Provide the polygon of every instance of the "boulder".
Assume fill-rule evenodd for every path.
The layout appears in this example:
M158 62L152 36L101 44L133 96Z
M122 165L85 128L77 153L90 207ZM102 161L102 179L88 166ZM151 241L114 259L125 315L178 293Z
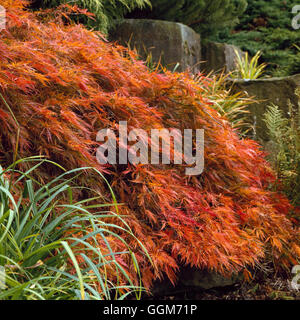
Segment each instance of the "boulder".
M237 50L242 58L245 54L236 46L223 43L219 43L210 41L206 41L205 43L202 43L202 58L203 62L201 64L201 71L208 73L212 71L219 72L223 70L227 73L236 70L236 55L235 50Z
M298 111L298 98L294 91L300 87L300 74L279 78L265 78L247 81L242 79L236 80L229 80L229 85L232 86L232 92L246 92L250 97L254 97L258 102L249 106L250 113L249 115L251 123L254 125L255 132L253 138L259 141L265 146L268 141L267 131L266 126L263 120L263 116L267 109L267 106L274 104L278 106L283 112L285 116L288 116L289 109L288 102L289 100L295 106L295 110Z
M150 53L154 63L161 61L162 65L166 67L170 70L174 69L177 63L180 63L176 71L183 71L189 68L194 72L198 71L201 56L200 35L187 26L180 23L156 20L138 19L125 19L120 22L110 31L109 38L110 41L117 41L121 44L126 46L129 44L131 49L136 48L141 57L145 60Z
M201 270L191 267L186 267L180 272L179 279L179 284L186 287L191 287L206 290L214 288L218 288L222 287L231 286L243 280L242 274L235 274L230 277L225 277L215 272L206 270Z
M182 266L178 275L176 284L174 287L168 279L164 279L163 281L156 281L153 287L152 292L155 297L160 297L166 295L172 295L179 292L185 292L191 290L200 290L219 289L225 287L232 286L243 281L243 274L235 274L230 277L225 277L215 272L206 270L206 269L201 270L197 268L188 266Z

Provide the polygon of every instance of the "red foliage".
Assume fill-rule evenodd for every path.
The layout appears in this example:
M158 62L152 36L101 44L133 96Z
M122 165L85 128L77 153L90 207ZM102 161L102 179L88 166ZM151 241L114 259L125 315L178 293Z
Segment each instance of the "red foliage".
M46 155L68 169L91 165L105 172L120 202L125 203L120 209L122 214L128 215L128 220L136 235L147 248L155 264L154 270L142 254L137 253L143 274L144 285L150 286L153 279L166 273L173 282L179 261L203 268L213 269L224 274L240 270L259 261L270 249L274 258L286 266L295 262L300 250L296 243L297 233L288 218L290 206L286 198L267 189L274 180L274 175L256 142L239 138L225 118L220 117L206 97L203 88L210 85L210 80L203 77L196 81L187 73L159 73L149 71L141 61L136 60L136 54L122 47L107 43L98 33L89 31L80 25L62 23L65 9L46 16L42 13L30 13L21 9L22 0L12 1L1 0L0 4L8 7L8 18L7 29L0 32L0 91L11 108L20 126L20 157L39 154ZM97 145L95 137L99 129L108 128L117 129L120 120L127 120L129 129L140 128L147 130L154 128L205 129L205 170L200 176L192 177L184 175L184 166L166 165L157 166L151 165L101 166L96 162L95 151ZM2 164L10 162L15 145L17 125L6 106L0 101L0 154ZM105 192L104 182L87 173L83 182L96 191ZM50 171L40 172L41 178L47 179L57 173Z

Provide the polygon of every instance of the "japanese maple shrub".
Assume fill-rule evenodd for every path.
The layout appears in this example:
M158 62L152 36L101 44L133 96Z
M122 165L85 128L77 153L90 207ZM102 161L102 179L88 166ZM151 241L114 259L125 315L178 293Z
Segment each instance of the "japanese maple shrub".
M19 144L19 157L41 154L69 169L86 166L92 166L104 173L118 197L117 201L124 204L118 208L134 233L146 247L154 263L154 268L130 237L126 239L134 249L142 274L144 286L150 287L153 279L166 275L174 282L179 262L228 274L253 266L268 254L272 254L273 260L279 265L288 267L296 263L299 252L297 234L298 230L289 219L290 204L283 195L270 191L269 187L276 179L257 142L240 138L227 120L212 108L212 102L207 97L208 87L212 85L211 80L201 76L196 80L187 73L159 73L148 70L142 61L137 60L135 53L120 46L109 43L98 33L90 31L84 27L67 21L68 13L74 12L74 8L62 7L54 11L30 13L22 8L24 1L1 0L0 4L7 8L7 28L0 32L0 91L7 103L0 101L0 155L2 164L9 163L17 141L17 132L20 127ZM128 121L128 129L141 128L147 131L154 128L205 129L205 171L199 176L185 176L185 165L153 165L149 164L127 165L99 165L95 156L97 147L96 134L100 129L107 128L117 131L121 120ZM79 182L88 187L92 193L100 191L109 198L110 194L102 180L87 171ZM46 181L58 174L51 168L39 171L38 178ZM87 197L79 191L73 197ZM120 231L122 238L128 236Z

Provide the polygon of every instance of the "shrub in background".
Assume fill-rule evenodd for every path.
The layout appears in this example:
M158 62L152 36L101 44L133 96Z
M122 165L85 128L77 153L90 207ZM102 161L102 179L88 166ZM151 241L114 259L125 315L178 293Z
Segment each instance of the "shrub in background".
M289 268L290 264L296 264L299 251L297 229L289 219L290 204L283 195L269 190L269 186L275 181L275 177L256 141L240 139L227 120L212 108L213 102L207 94L207 88L212 85L211 80L200 75L195 81L188 73L159 73L148 70L142 61L137 61L135 53L122 47L107 43L98 33L90 31L81 26L65 22L66 8L46 13L35 14L19 9L20 1L1 1L1 5L7 5L8 13L7 29L0 32L0 90L7 103L0 104L0 155L2 163L10 163L17 140L16 130L20 130L19 155L23 157L41 153L68 169L91 166L103 173L114 190L119 203L125 203L119 209L136 236L145 246L154 264L150 263L134 239L120 230L119 234L132 249L142 272L143 285L149 288L153 280L167 275L171 281L175 281L179 262L229 275L260 262L269 251L277 265ZM121 120L128 120L128 129L141 128L149 132L152 128L205 129L205 171L199 176L185 176L185 165L153 165L149 164L127 165L101 165L97 163L95 155L97 147L96 136L98 130L108 128L117 131ZM107 186L98 175L87 172L78 178L78 183L87 186L92 192L99 192L110 199L111 195ZM58 172L50 167L38 169L36 176L39 180L50 181ZM73 199L83 199L89 196L86 191L76 190ZM7 105L9 105L19 124L17 125ZM104 244L100 240L98 249ZM23 169L28 168L24 162Z
M269 75L276 76L282 76L294 74L299 72L299 68L295 66L299 58L299 53L297 57L297 51L293 44L300 44L300 35L299 30L294 30L291 25L293 17L292 10L293 6L297 4L292 0L280 1L282 0L247 0L248 4L247 9L244 14L240 16L240 22L232 32L229 28L218 34L217 40L237 45L243 50L248 51L253 57L258 50L262 50L262 55L261 62L268 63L267 71Z

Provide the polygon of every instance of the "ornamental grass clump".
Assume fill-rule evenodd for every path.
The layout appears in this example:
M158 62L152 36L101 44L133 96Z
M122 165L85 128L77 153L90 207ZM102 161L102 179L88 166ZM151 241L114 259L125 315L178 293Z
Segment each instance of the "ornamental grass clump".
M258 62L261 55L261 51L259 51L250 59L247 51L244 56L240 56L240 53L236 50L235 49L236 61L236 71L232 73L232 77L235 78L239 78L247 80L252 80L261 77L267 65L265 63L259 64Z
M105 182L104 177L93 168L82 168L64 172L45 184L38 183L32 176L38 168L48 161L39 157L31 157L20 160L4 169L0 165L0 263L3 281L0 292L0 300L85 300L123 299L132 293L138 299L143 289L139 285L140 271L133 252L126 242L118 234L120 230L135 238L127 224L118 213L117 203L105 203L99 195L92 198L79 201L73 200L73 194L80 186L74 185L73 180L85 170L91 170ZM32 168L23 173L17 169L20 164L25 162L33 164ZM126 257L132 260L133 269L129 269L125 262ZM131 280L136 273L135 282ZM114 250L117 243L119 250ZM140 245L137 239L135 244ZM143 251L143 245L139 247Z

